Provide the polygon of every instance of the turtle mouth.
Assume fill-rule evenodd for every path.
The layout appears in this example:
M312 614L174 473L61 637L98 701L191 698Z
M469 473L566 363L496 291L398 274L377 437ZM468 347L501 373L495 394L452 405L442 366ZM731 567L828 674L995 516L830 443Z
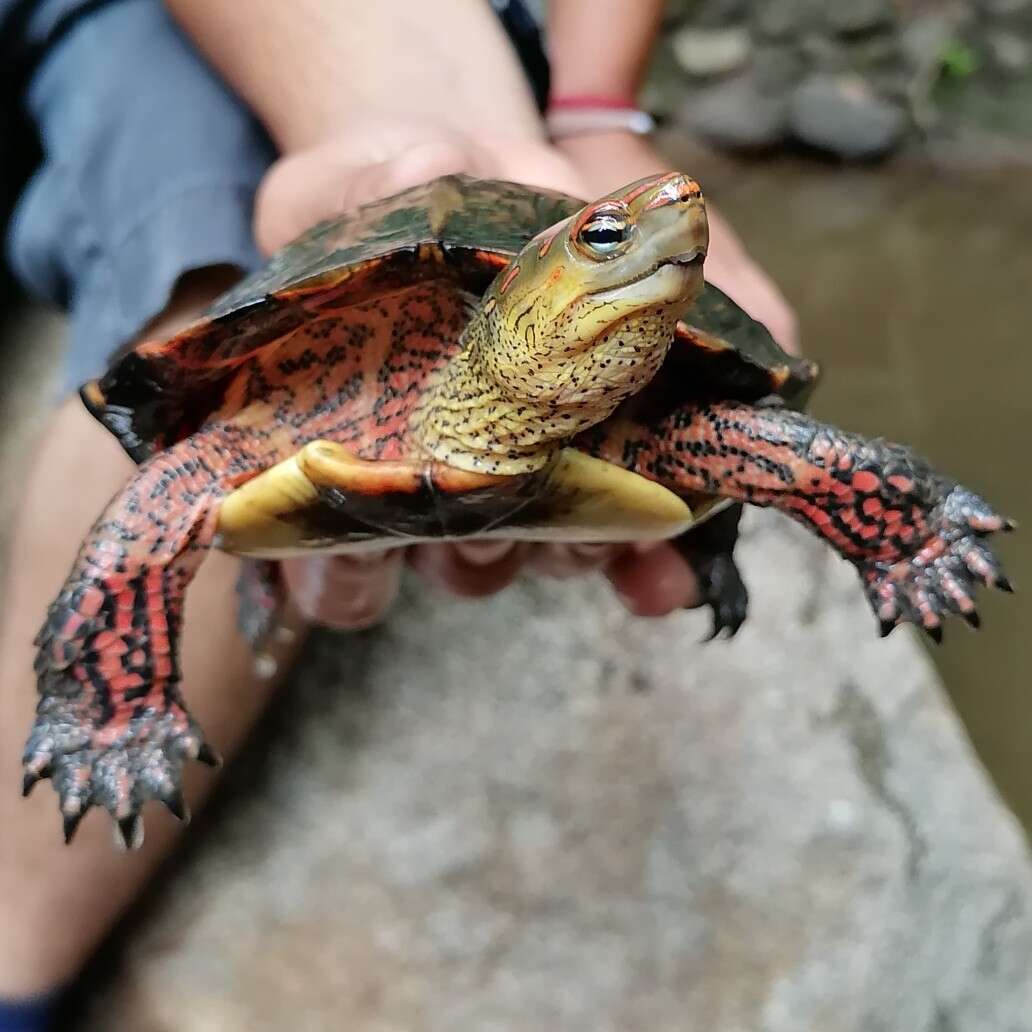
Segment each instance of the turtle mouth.
M693 249L674 255L667 257L659 263L659 267L669 264L681 266L701 266L707 253L703 250L698 248Z
M625 290L647 280L665 268L674 267L684 270L694 270L702 267L706 254L705 249L694 248L677 254L663 257L654 265L646 269L634 277L622 283L617 287L594 293L590 295L600 300L617 292Z

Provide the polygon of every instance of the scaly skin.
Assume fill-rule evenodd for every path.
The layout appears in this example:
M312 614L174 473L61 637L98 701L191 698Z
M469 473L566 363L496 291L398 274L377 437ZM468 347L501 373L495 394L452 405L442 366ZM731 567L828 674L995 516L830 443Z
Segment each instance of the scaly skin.
M902 622L915 622L940 642L944 614L956 613L978 627L973 588L978 581L1008 592L1011 588L984 537L1013 526L977 495L940 474L906 447L841 431L794 410L729 402L706 405L686 405L649 424L617 419L583 435L576 443L592 454L635 471L683 495L716 495L755 505L775 507L811 529L856 566L884 635ZM734 633L741 618L726 621Z

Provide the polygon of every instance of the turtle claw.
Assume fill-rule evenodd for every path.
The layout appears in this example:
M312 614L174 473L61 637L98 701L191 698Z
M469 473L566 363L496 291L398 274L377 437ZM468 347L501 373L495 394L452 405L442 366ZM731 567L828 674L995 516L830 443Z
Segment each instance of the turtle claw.
M222 764L222 760L218 755L207 743L202 741L197 749L196 756L197 761L213 769L218 769Z
M182 791L177 788L161 797L161 801L173 816L183 823L189 823L191 815L189 810L185 803Z
M63 831L64 841L66 845L70 845L81 821L85 815L85 811L81 811L73 814L65 814L63 817Z
M129 851L138 849L142 846L144 839L144 826L142 818L137 814L118 819L113 826L114 841L117 847L122 850Z
M748 592L731 553L720 553L695 562L692 567L698 579L702 602L711 609L713 620L712 631L701 640L705 643L721 637L733 639L747 618L749 597Z

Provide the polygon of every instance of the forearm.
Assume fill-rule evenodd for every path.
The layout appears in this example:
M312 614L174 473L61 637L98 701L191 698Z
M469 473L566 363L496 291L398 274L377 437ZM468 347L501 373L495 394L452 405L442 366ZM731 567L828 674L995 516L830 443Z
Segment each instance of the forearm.
M217 69L262 119L279 148L286 152L315 145L347 125L398 116L414 122L429 122L476 139L512 136L539 138L543 131L516 57L488 5L482 0L382 0L374 5L362 0L293 0L288 4L273 0L166 0L169 8Z
M664 0L552 0L549 6L548 32L552 67L552 96L597 95L633 100L638 92L652 49L665 5Z

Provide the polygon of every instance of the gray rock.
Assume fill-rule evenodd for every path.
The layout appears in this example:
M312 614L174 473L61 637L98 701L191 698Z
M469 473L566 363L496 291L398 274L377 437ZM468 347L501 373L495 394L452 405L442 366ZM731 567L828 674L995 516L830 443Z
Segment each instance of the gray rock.
M988 55L994 66L1000 71L1009 75L1024 75L1032 65L1032 45L1024 35L1002 29L986 31L983 41Z
M922 75L938 71L942 63L943 56L956 36L958 25L958 19L943 11L930 11L916 15L903 26L898 37L902 55L915 74Z
M992 16L1008 16L1029 10L1032 6L1032 0L973 0L973 7Z
M752 74L747 74L689 93L678 114L678 123L693 132L723 146L740 149L756 149L770 147L783 141L786 134L788 114L787 100L783 94L762 87Z
M694 77L710 77L729 74L740 69L748 62L751 49L751 41L748 29L742 25L713 28L688 26L674 33L671 40L673 52L681 69Z
M772 41L755 46L751 66L752 78L757 90L765 94L772 91L784 93L797 83L803 76L806 66L798 47L790 43Z
M896 11L892 0L837 0L837 2L830 2L825 5L825 22L832 31L847 34L866 32L894 24L896 18Z
M852 570L785 520L764 515L748 522L741 557L753 591L754 616L735 642L698 646L709 618L692 613L650 623L625 616L600 582L527 583L490 602L473 605L413 592L381 632L315 641L261 768L236 772L240 789L199 849L166 885L162 902L128 945L124 969L94 1002L91 1029L340 1029L363 1032L715 1030L943 1030L1027 1032L1032 1006L1032 868L1022 835L985 780L922 652L906 633L879 642Z
M866 82L858 76L815 73L802 82L792 95L790 107L790 126L797 138L803 142L849 159L863 159L881 156L893 148L907 131L908 119L901 107L877 96Z
M823 23L825 0L765 0L765 2L754 5L754 28L760 36L778 39L797 36L806 31L820 27Z

